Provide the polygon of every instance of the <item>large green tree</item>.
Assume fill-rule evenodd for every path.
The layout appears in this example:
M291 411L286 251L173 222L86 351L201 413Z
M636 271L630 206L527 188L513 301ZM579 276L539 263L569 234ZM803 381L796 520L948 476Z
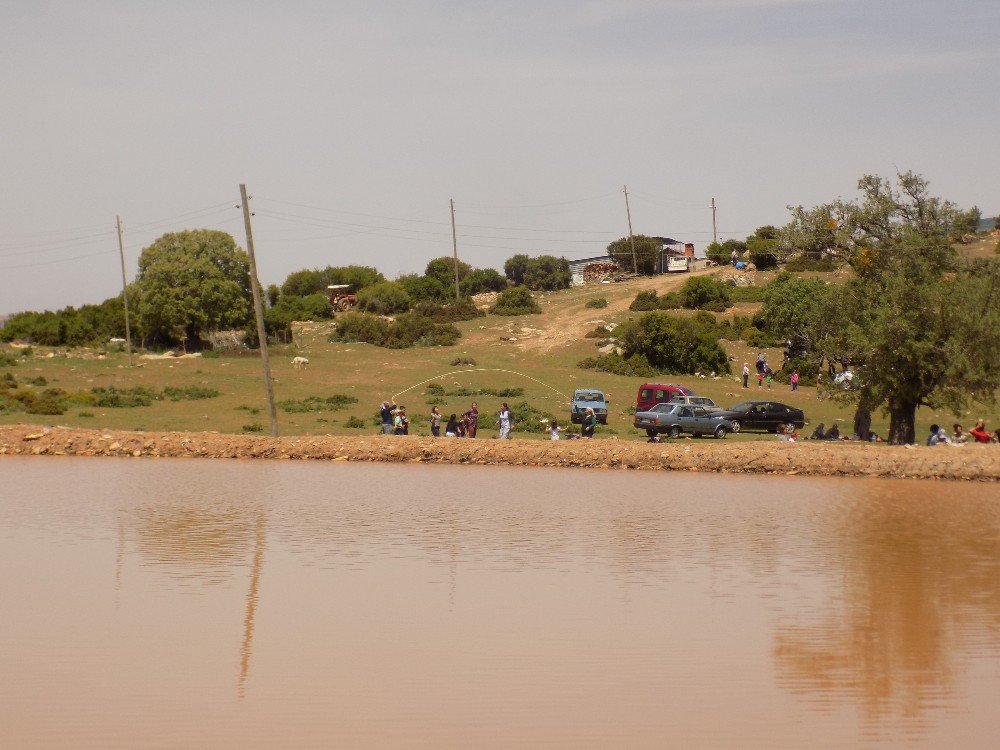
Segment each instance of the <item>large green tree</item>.
M454 290L456 282L456 261L454 257L443 256L429 261L425 270L425 275L438 281L444 289ZM459 283L473 270L469 264L459 260L457 266L458 281Z
M144 249L139 259L139 269L135 285L137 296L136 314L138 326L144 340L150 343L172 345L186 339L187 345L198 347L201 333L213 329L244 328L251 319L252 307L247 254L237 246L232 236L217 230L201 229L166 234Z
M655 238L643 235L634 235L635 263L635 268L639 274L651 275L657 272L660 255L663 245L661 241ZM621 269L629 271L634 270L632 243L629 237L624 237L610 243L607 249L609 254Z
M354 291L385 281L384 276L376 269L372 267L355 265L339 267L328 266L322 269L304 269L289 274L281 288L281 294L301 296L306 296L317 293L327 294L328 285L345 284L353 285Z

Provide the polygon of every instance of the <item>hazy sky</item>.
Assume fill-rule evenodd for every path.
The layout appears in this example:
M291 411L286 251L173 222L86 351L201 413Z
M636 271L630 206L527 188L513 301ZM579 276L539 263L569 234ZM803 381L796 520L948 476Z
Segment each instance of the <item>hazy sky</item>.
M498 266L515 251L587 257L627 231L622 185L629 185L634 231L693 241L700 251L711 238L710 198L716 197L721 235L743 237L760 224L785 224L788 204L812 204L852 194L860 174L910 169L926 175L937 195L1000 213L1000 3L994 0L619 0L615 2L223 2L0 1L0 166L0 313L101 301L121 290L114 216L123 216L129 279L142 249L163 232L200 227L225 229L244 245L237 184L249 187L261 281L267 285L300 268L353 263L374 264L389 276L423 269L428 259L451 252L448 199L455 198L460 257L476 266Z

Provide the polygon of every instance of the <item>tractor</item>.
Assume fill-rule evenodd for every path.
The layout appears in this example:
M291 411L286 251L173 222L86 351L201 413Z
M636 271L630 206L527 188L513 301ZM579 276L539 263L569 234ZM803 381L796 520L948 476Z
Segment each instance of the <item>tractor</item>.
M340 284L338 285L330 285L327 287L329 291L328 299L332 307L338 311L345 311L349 310L357 305L357 298L356 294L352 292L352 285L348 284Z

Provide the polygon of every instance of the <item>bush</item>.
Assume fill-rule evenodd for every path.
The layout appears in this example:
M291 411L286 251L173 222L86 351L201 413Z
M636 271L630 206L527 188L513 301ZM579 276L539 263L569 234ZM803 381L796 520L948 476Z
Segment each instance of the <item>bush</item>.
M585 334L585 338L604 338L608 337L612 333L609 329L603 326L599 326Z
M731 303L744 302L762 302L768 285L760 286L752 286L740 287L730 283L726 283L727 290Z
M454 257L443 256L429 261L425 269L425 275L438 281L444 289L454 290L456 271L456 261ZM457 264L457 274L459 283L472 271L472 267L467 263L459 260Z
M732 318L723 320L718 322L718 334L720 338L730 341L745 340L745 334L746 330L752 327L752 319L748 316L737 315Z
M711 310L720 312L731 306L728 286L713 278L702 276L687 279L681 288L679 293L682 305L689 309Z
M738 259L742 259L747 249L747 243L733 239L728 239L721 243L715 242L709 244L705 251L706 257L714 262L718 265L727 265L731 264L731 259L732 251L736 250Z
M460 366L465 365L476 366L477 364L476 359L469 357L456 357L449 362L450 366Z
M334 411L345 408L350 405L357 403L358 399L352 396L340 394L335 394L326 398L319 396L309 396L301 400L285 400L278 402L277 406L287 413L300 413L330 411Z
M548 425L555 417L552 413L543 411L525 401L511 405L511 409L514 419L512 431L523 433L544 433L548 431Z
M17 366L18 362L17 358L13 354L6 352L0 352L0 367L12 367Z
M48 380L43 376L35 376L37 377L30 378L25 381L27 384L35 386L44 386L48 385Z
M356 429L363 428L366 426L363 420L355 416L350 416L344 423L344 427L352 429Z
M451 323L473 319L486 316L484 312L478 308L470 298L464 297L459 300L444 304L429 302L422 302L415 307L412 312L417 315L427 318L436 323Z
M330 341L356 342L367 343L386 348L407 348L415 345L426 346L444 346L455 345L461 336L461 332L452 324L436 323L425 317L412 313L401 314L392 322L364 313L351 313L341 316L336 329L329 337Z
M542 310L527 287L517 286L506 290L500 293L494 305L490 308L490 312L495 315L510 316L529 314L540 314Z
M500 398L510 398L521 397L524 393L524 389L519 387L499 389L487 388L476 389L460 388L447 392L446 396L453 397L465 397L490 396Z
M437 383L431 383L426 386L425 391L427 395L440 396L445 394L445 388ZM453 366L456 362L452 362Z
M508 284L507 279L493 268L473 269L460 283L460 290L461 294L469 296L486 292L498 292L507 288Z
M4 372L2 376L0 376L0 390L18 387L17 381L11 372Z
M358 306L360 310L380 315L389 315L406 312L411 307L411 298L402 285L394 282L381 282L358 292Z
M676 309L681 307L681 299L677 292L669 292L658 298L655 290L640 291L629 307L631 311L646 311Z
M829 255L819 255L803 253L788 261L785 265L785 270L791 272L802 272L806 271L823 272L831 272L836 270L836 263L833 257Z
M595 297L588 299L585 305L586 308L601 309L608 307L608 300L604 297Z
M743 339L748 346L755 349L764 348L768 348L781 345L781 342L772 334L759 329L754 326L750 326L744 330L744 335Z
M747 239L747 246L749 259L753 263L757 270L764 270L776 268L778 264L780 255L780 250L778 240L774 239L764 239L752 237Z
M262 432L264 428L262 424L258 423L254 423L250 424L246 424L241 427L242 431L248 433L257 433Z
M92 418L95 416L93 412L87 411L82 411L78 412L77 416L81 418Z
M113 385L106 388L94 388L90 391L93 396L93 404L98 407L105 408L133 408L151 405L153 401L162 399L158 393L142 386L138 386L127 389L118 389Z
M651 377L658 374L657 370L651 366L645 356L638 353L626 358L618 354L611 353L597 357L584 359L578 362L578 368L597 370L627 377Z
M217 389L194 385L192 386L176 387L168 386L163 389L163 396L171 401L190 400L198 400L214 398L221 394Z
M665 312L657 311L644 314L638 319L626 322L616 332L623 348L623 354L627 358L637 355L643 355L651 366L662 373L691 374L697 372L730 373L730 366L725 352L721 347L715 334L713 317L686 319L676 317Z
M333 317L333 309L325 295L318 293L303 297L288 295L281 295L276 303L264 311L265 329L270 336L280 332L290 335L292 321L323 320ZM255 326L252 331L256 333Z
M450 291L453 295L453 289L444 287L436 278L414 274L410 274L399 277L396 281L407 293L413 303L432 302L439 303L448 298Z
M342 267L333 267L329 266L324 269L307 269L294 272L287 277L280 290L280 294L303 297L318 293L326 294L328 285L351 284L356 291L386 280L377 269L370 267L353 265Z

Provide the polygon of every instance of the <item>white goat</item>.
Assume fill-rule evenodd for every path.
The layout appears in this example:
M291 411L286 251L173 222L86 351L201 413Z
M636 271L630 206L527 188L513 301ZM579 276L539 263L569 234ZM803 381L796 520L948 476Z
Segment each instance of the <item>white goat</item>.
M309 364L309 359L301 356L297 356L292 359L291 364L297 369L303 368Z

